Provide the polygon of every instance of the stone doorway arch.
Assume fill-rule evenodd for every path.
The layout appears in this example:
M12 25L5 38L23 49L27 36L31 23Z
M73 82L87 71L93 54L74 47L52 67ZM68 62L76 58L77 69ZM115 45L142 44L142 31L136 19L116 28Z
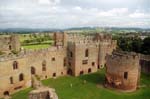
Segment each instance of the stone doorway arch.
M83 69L81 72L80 70L80 75L83 75L84 73Z
M72 75L72 69L68 69L67 73L68 75Z
M88 73L92 73L90 72L92 71L90 67L88 70Z
M4 96L9 96L9 91L6 91L2 94L4 94Z

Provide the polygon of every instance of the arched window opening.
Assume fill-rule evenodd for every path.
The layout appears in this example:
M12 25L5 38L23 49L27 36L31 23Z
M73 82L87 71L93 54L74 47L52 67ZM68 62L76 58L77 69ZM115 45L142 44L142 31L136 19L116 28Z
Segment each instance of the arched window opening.
M10 77L10 84L13 84L13 77Z
M88 57L89 55L89 50L87 48L85 51L85 57Z
M13 67L14 71L16 69L18 69L18 63L19 62L15 61L13 63Z
M24 76L25 75L21 74L19 76L19 81L23 81L24 80Z
M70 51L70 57L73 57L73 52Z
M56 73L53 73L53 77L56 77Z
M42 63L42 71L46 71L46 62L45 59Z
M12 48L10 44L9 46L9 50L12 50Z
M91 73L91 68L89 68L88 71L88 73Z
M83 75L84 73L84 71L80 71L80 75Z
M128 72L124 72L124 79L128 79Z
M72 75L73 74L71 69L68 69L67 73L68 75Z
M31 73L32 75L36 74L36 69L33 67L31 67Z

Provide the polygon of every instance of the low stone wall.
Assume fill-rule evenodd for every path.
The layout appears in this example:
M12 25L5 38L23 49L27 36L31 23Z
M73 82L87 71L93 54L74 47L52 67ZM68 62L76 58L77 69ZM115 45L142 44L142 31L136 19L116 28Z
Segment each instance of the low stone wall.
M54 89L46 87L42 87L40 88L39 88L30 92L29 95L29 99L58 99L58 98L57 94L56 94Z

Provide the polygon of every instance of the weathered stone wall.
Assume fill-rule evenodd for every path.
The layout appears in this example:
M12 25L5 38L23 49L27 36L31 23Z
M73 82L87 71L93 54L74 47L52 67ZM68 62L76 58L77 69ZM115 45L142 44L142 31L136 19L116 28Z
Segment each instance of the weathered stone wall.
M19 35L15 34L13 34L13 36L12 34L10 38L11 40L11 48L12 46L11 50L16 51L20 51L21 46L20 43L19 39Z
M96 72L99 67L100 69L100 66L105 64L106 62L105 58L106 54L111 54L112 50L116 48L116 41L109 39L105 36L99 40L94 40L94 36L89 36L79 35L75 35L69 36L65 33L55 33L54 36L55 44L49 48L45 49L37 50L30 51L30 50L21 51L17 56L13 55L1 56L0 59L0 83L1 81L0 88L0 97L6 95L10 94L19 90L30 86L31 84L31 75L35 75L39 78L42 79L46 79L48 78L61 76L69 74L76 76L93 72ZM20 45L17 40L19 39L18 37L14 36L11 38L13 45L11 47L16 50L20 50Z
M1 36L0 39L0 44L1 48L0 46L0 51L8 53L13 50L14 51L19 51L20 49L20 44L18 35L14 34L10 36Z
M55 77L62 75L66 75L66 70L67 66L65 66L64 61L64 60L66 57L66 48L58 47L52 47L47 50L48 51L39 52L32 54L28 59L28 61L30 68L34 68L35 70L35 74L39 76L44 79L46 78ZM45 64L45 68L44 66Z
M58 32L54 33L53 37L54 41L54 45L57 46L67 46L68 37L66 33L65 32L61 33L62 32Z
M29 95L29 99L58 99L58 98L57 94L56 94L54 89L50 88L43 87L38 89L37 89L30 92Z
M140 58L141 71L145 73L150 74L150 55L142 55L141 53Z
M69 64L71 64L72 72L73 70L73 75L77 76L83 74L92 73L90 72L95 72L97 71L98 61L98 53L99 49L98 44L90 43L85 43L82 42L78 43L73 43L68 45L70 45L69 48L68 53L72 52L72 57L69 57ZM87 54L86 56L86 52L87 50Z
M0 83L1 81L0 88L0 96L8 95L5 93L8 93L9 94L19 90L20 89L27 87L31 86L30 85L30 81L31 81L30 77L31 77L29 65L28 67L27 62L27 57L21 57L23 58L12 59L14 60L1 61L0 64ZM13 65L15 61L17 61L18 67L19 68L14 69ZM22 75L24 77L20 78L23 80L20 80L19 76Z
M104 67L104 66L106 62L106 58L105 60L106 54L111 54L114 49L116 49L116 45L117 45L116 41L111 39L112 38L107 38L107 36L103 35L104 36L95 40L95 36L87 36L81 35L81 37L78 36L80 35L71 35L71 38L69 35L68 42L68 61L69 67L70 67L73 74L73 75L77 76L82 74L86 74L92 72L96 72L98 68ZM88 56L84 55L86 54L86 50L88 50ZM72 52L72 57L70 57L70 55Z
M106 86L113 87L118 89L131 91L136 90L140 76L140 70L139 59L140 59L138 55L135 53L118 52L113 52L113 55L109 55L105 58L107 59L106 66Z
M58 47L51 47L51 48L29 52L26 52L26 54L19 56L16 57L12 56L8 58L1 58L0 63L0 83L1 81L0 88L0 96L4 96L6 92L10 94L20 89L25 88L31 86L31 75L36 75L40 78L42 79L46 79L52 77L58 77L56 76L66 75L67 69L65 68L67 68L64 64L64 59L66 56L66 48ZM16 61L18 65L16 70L15 68L14 70L13 64ZM21 82L19 79L19 75L22 74L23 74L23 79Z

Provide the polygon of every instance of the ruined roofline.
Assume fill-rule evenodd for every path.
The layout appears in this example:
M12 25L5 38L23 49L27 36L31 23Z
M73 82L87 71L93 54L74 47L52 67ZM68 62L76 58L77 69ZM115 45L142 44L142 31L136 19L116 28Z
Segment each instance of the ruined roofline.
M77 45L75 46L80 45L100 45L98 44L105 45L112 44L112 42L108 41L99 41L85 40L79 40L77 41L69 41L68 44L71 45Z
M102 39L112 39L112 36L109 34L100 33L96 33L92 35L88 34L87 35L79 34L73 33L75 34L68 34L69 38L75 39L78 38L76 39L82 38L86 38L84 39L88 38L86 39L90 38L94 39L95 35L101 38Z
M60 46L53 46L45 49L31 50L24 50L19 53L15 55L16 54L5 55L1 55L0 58L0 62L5 61L17 59L25 57L38 53L42 53L51 52L60 51L64 49L64 47Z
M140 56L141 55L134 52L130 52L122 51L114 50L116 51L113 51L112 55L107 55L107 57L111 58L113 60L117 60L120 61L118 60L122 61L120 60L125 61L132 60L130 61L135 60L139 60Z
M148 55L140 54L140 58L141 60L145 60L150 61L150 55Z
M116 40L108 40L100 41L86 40L74 40L76 41L71 40L73 41L68 41L68 44L81 45L87 45L91 44L96 45L100 44L103 45L107 45L114 46L112 45L116 44Z
M126 59L131 59L131 58L135 59L136 57L140 59L141 60L145 60L150 61L150 55L146 55L134 52L130 52L118 50L114 50L116 51L113 51L112 55L110 55L112 58L113 56L113 58L118 56L120 58L126 57Z

